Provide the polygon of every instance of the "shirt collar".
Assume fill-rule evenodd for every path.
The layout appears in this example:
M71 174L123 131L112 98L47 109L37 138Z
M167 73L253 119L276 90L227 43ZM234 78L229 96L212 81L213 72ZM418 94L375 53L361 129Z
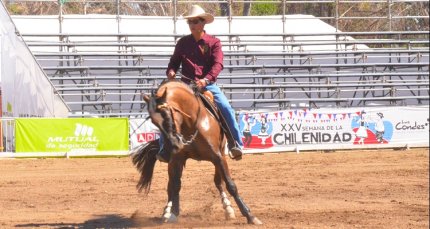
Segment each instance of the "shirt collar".
M203 36L198 40L196 42L198 43L202 41L204 41L206 43L207 40L209 40L210 36L207 34L205 30L203 30L204 32ZM191 37L194 41L194 39L192 35L191 33Z

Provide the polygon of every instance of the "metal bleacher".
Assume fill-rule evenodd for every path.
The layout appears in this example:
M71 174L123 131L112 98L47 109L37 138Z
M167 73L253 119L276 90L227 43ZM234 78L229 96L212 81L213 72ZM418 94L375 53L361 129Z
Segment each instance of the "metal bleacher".
M213 34L222 40L224 51L224 69L218 79L218 84L230 100L235 110L275 110L291 108L349 107L378 106L412 106L429 104L429 31L382 31L378 32L345 32L293 34L289 33L275 34L262 33L258 34ZM125 33L103 34L89 34L65 33L49 34L23 33L21 35L56 88L56 92L62 96L71 110L71 116L115 116L141 117L146 111L142 96L153 92L165 77L165 70L176 41L182 34L129 34ZM333 39L321 39L322 35Z
M276 44L266 40L252 43L228 42L232 36L236 38L240 35L217 35L224 38L225 49L224 69L217 82L231 101L236 110L273 110L298 107L316 108L321 107L386 106L421 105L429 104L429 54L427 32L416 32L415 36L422 36L424 39L395 41L379 40L358 40L347 42L351 47L364 44L379 47L359 50L347 49L344 43L332 43L344 48L331 51L305 51L295 50L294 46L327 45L327 41L302 42L295 40L293 44L288 41L278 45L282 46L281 51L248 51L243 47L262 46L272 46ZM63 51L53 52L34 51L34 54L57 89L56 93L61 94L75 116L138 116L145 112L145 104L142 99L143 94L152 92L165 77L165 71L171 52L165 51L156 52L143 50L148 46L154 49L174 46L174 34L171 42L135 42L129 41L125 44L120 40L128 35L108 35L119 41L107 43L101 42L94 46L94 41L85 42L86 35L72 35L79 38L80 42L72 42L70 38L63 34L57 34L64 37L66 42L34 42L24 35L30 48L48 47ZM80 46L91 46L95 51L78 52ZM102 50L113 46L120 51L114 52ZM329 35L343 36L351 34L336 33ZM393 37L400 34L393 32ZM269 34L265 37L278 36ZM44 36L38 33L39 38Z

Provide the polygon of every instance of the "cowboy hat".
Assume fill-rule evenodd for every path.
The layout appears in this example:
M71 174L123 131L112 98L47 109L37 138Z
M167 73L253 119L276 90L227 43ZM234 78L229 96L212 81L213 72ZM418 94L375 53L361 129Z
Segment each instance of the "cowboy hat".
M205 12L204 9L197 5L192 5L192 6L189 12L189 15L183 17L186 19L193 18L202 18L204 19L206 24L212 23L214 20L214 16L210 14Z

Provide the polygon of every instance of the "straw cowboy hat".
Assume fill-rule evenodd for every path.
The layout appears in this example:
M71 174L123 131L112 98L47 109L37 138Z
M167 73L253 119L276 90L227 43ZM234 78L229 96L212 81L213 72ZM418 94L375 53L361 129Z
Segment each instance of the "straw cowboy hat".
M184 19L195 18L202 18L204 19L206 24L209 24L213 22L214 20L214 16L208 13L206 13L204 9L197 5L193 5L190 10L189 15L185 16L184 15Z

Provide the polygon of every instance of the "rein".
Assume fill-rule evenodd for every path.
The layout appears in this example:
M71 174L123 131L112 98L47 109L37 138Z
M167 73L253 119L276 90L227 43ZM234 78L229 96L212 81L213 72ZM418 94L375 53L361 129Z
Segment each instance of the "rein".
M174 110L184 115L190 119L191 119L191 115L188 114L177 107L164 102L165 103L157 105L157 109L169 109L173 119L174 121L174 114L172 110ZM178 133L177 129L176 131L176 135L177 139L179 139L183 145L188 145L192 144L196 137L198 133L198 129L196 128L195 127L195 132L192 134L188 140L185 139L182 134ZM199 107L196 120L195 119L194 126L196 127L197 125L198 119L199 121L201 111L201 107L199 105ZM199 103L197 96L195 96L198 103Z
M191 118L191 116L178 108L174 106L170 105L166 103L164 103L159 105L158 104L157 109L169 108L167 109L171 108L170 107L186 116L189 118Z

